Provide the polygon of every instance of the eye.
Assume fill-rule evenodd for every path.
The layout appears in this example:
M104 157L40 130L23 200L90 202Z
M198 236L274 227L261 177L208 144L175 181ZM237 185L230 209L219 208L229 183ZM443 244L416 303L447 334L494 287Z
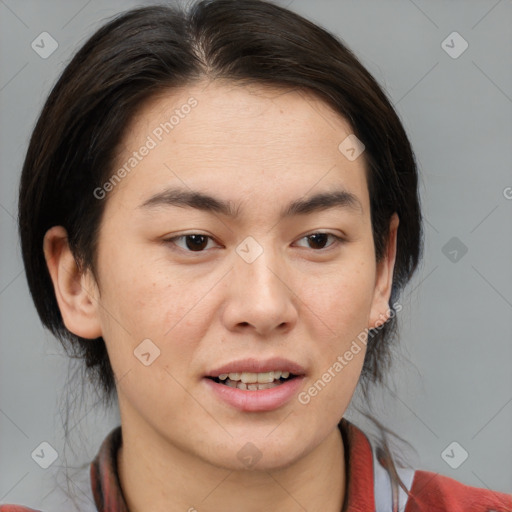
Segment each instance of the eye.
M188 252L203 252L206 248L208 244L208 240L214 240L209 236L203 234L195 233L193 234L187 234L178 236L164 240L165 243L169 242L175 245ZM180 241L180 240L184 241L185 247L179 245L176 241Z
M329 237L332 237L335 241L331 244L326 247L332 247L332 246L341 244L344 240L340 237L332 233L316 232L318 233L313 233L304 237L300 241L306 239L308 242L313 244L312 248L322 250L325 248L325 244Z
M192 233L169 238L164 240L165 243L171 243L177 246L181 249L187 252L204 252L204 250L208 248L208 241L214 239L210 236L198 233ZM332 233L316 232L299 239L302 240L307 240L314 247L309 247L318 250L324 250L327 240L331 237L335 241L327 246L327 248L344 243L344 239ZM184 242L184 246L180 245L179 241Z

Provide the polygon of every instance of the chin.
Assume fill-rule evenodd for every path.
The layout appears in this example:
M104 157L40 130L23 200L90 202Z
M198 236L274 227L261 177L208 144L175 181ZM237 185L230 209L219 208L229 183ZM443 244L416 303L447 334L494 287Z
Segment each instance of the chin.
M216 453L209 452L208 462L215 466L232 471L273 471L285 469L295 463L306 452L306 447L301 445L300 441L304 442L303 438L284 440L276 436L272 441L268 436L268 429L265 434L252 436L246 432L241 437L233 436L232 442L227 445L217 445Z

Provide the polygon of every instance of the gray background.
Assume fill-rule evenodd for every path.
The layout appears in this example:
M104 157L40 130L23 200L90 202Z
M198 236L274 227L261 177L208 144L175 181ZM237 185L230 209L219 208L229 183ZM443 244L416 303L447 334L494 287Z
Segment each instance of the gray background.
M374 394L373 412L384 424L409 441L417 452L406 452L414 466L441 473L471 485L512 492L512 264L512 144L512 104L511 37L512 3L508 0L450 1L414 0L285 0L279 2L334 32L346 42L388 92L413 143L421 174L421 195L425 218L425 257L420 270L401 298L401 343L388 385ZM0 404L0 503L22 503L36 507L48 506L43 497L50 492L52 479L65 464L88 462L95 454L103 438L119 421L117 410L106 412L94 405L95 396L87 398L82 408L74 408L70 420L71 446L65 447L60 408L64 406L69 362L56 341L41 326L29 295L21 260L15 224L18 180L29 136L48 92L72 55L108 16L148 2L116 1L46 1L0 0L0 109L0 232L1 240L0 299L1 375ZM44 440L57 450L59 457L46 471L36 464L30 454ZM30 45L45 30L58 42L58 48L49 58L43 60ZM440 455L455 440L470 456L455 470ZM441 45L456 30L470 45L458 58L452 58ZM359 425L369 427L355 409L347 415ZM451 460L457 462L463 452L456 446ZM450 45L461 49L459 40Z

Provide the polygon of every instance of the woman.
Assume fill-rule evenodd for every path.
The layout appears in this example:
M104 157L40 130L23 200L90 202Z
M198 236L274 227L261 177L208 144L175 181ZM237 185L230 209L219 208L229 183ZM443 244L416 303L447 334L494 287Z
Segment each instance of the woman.
M474 488L436 474L397 467L386 449L373 447L360 429L343 418L357 384L379 383L383 376L400 305L398 295L415 271L421 254L421 220L414 155L399 119L378 84L343 44L320 28L288 10L260 0L217 0L198 2L187 12L163 6L131 10L98 29L66 68L47 101L32 136L21 178L19 222L24 263L31 292L42 322L68 346L74 347L107 399L118 398L122 424L108 435L91 465L91 511L343 510L468 511L512 511L512 499L505 494ZM4 504L2 511L31 509Z

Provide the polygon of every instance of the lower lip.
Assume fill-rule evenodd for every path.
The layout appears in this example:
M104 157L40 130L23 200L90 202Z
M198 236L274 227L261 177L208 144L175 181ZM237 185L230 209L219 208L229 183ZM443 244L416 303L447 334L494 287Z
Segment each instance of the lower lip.
M290 400L300 389L305 376L298 376L272 388L263 390L243 390L215 382L213 379L205 378L206 383L215 394L219 398L226 403L242 411L253 412L269 411L274 410L282 406Z

